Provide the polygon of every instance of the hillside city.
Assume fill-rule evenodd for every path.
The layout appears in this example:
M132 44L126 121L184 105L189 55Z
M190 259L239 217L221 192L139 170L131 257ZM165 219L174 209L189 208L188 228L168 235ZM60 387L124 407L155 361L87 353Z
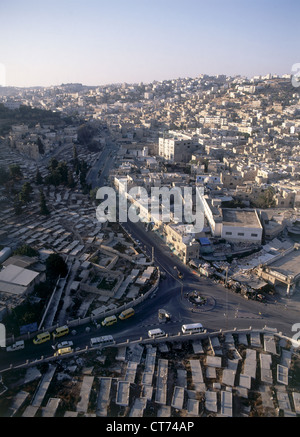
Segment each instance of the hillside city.
M202 74L197 77L132 84L127 83L90 86L74 83L57 86L28 88L0 87L0 320L4 337L0 338L0 417L213 417L300 416L300 358L298 349L300 268L300 93L288 74L247 77ZM199 205L204 217L203 228L190 231L188 220L178 220L173 200L169 220L153 216L141 192L151 197L152 188L183 191L186 187L192 188L193 205ZM140 221L100 221L97 212L102 200L98 190L103 187L113 189L118 200L125 194L125 206L139 212ZM184 326L201 322L202 326L193 333L186 333ZM93 339L109 337L108 344L93 344Z

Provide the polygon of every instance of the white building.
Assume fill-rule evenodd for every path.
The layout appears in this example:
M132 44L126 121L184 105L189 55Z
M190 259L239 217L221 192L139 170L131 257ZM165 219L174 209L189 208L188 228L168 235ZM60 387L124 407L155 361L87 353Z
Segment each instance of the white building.
M159 138L159 155L165 159L172 162L188 162L191 158L192 152L194 152L199 144L194 140L192 135L188 135L183 133L174 133L170 132L167 136L165 134L163 138Z
M260 244L262 240L262 236L263 228L262 226L256 210L236 209L222 208L222 228L221 237L229 241L236 242L244 242L251 243Z

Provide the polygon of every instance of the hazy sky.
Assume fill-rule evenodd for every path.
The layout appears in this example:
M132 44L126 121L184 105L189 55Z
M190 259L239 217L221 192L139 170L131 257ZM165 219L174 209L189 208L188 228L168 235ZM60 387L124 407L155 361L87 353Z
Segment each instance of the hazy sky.
M145 82L182 77L195 77L202 73L252 76L258 74L273 73L277 74L290 73L293 64L300 62L300 28L299 24L300 8L299 0L113 0L0 0L0 73L5 68L6 84L15 86L54 85L71 82L80 82L87 85L97 85L119 82Z

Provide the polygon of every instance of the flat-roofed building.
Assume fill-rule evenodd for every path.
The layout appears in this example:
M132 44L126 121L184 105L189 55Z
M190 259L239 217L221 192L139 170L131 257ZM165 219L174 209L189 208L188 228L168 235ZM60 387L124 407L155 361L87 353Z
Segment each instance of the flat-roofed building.
M221 237L229 241L244 242L260 244L262 240L262 236L263 228L262 226L256 210L236 209L223 208L222 211L223 220L222 221L222 230Z
M281 286L286 287L286 294L293 294L296 290L300 288L300 274L299 270L300 260L300 245L296 243L293 246L277 256L268 261L258 268L257 274L266 281L276 287Z
M16 294L18 295L26 293L30 293L33 289L34 285L45 279L45 274L27 269L11 264L6 267L0 272L0 293Z

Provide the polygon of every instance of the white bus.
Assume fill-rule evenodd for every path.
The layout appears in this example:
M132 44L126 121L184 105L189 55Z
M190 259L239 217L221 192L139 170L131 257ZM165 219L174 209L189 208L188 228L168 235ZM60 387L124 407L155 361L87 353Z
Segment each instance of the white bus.
M148 337L151 338L156 338L165 336L167 334L164 331L158 328L157 329L153 329L148 331Z
M201 323L195 323L193 324L188 324L182 325L182 332L185 333L195 333L204 332L204 329Z
M90 343L91 347L99 346L104 345L102 346L112 344L114 343L114 340L112 336L110 335L106 335L108 336L104 336L93 338L91 338Z

